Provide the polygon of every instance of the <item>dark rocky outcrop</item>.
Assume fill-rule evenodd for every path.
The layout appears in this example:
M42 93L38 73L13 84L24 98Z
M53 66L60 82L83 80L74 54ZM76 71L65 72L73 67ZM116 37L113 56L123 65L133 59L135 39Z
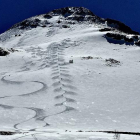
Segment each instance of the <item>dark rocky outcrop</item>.
M136 42L135 41L135 45L140 46L140 40Z
M55 15L61 15L65 17L67 17L74 14L75 15L88 16L86 15L93 16L97 16L95 15L89 10L83 7L66 7L64 8L56 9L48 13L48 15L55 16L53 15L57 16Z
M125 33L132 34L139 35L139 33L134 31L129 27L123 23L119 21L111 19L107 19L104 21L106 21L108 26L111 27L112 27L121 31Z
M79 22L80 21L92 21L99 20L100 18L92 13L91 11L83 7L64 7L66 8L56 9L46 14L45 17L47 14L47 18L48 16L49 18L54 16L58 16L60 15L64 17L65 19L70 20L75 20Z
M113 39L120 40L124 39L124 35L116 34L111 33L107 33L106 36L107 37L109 37Z
M53 17L52 16L48 14L45 14L44 17L45 18L49 19Z
M35 27L39 26L40 19L39 21L39 19L29 20L31 19L27 19L13 26L12 28L18 27L19 29L32 28L37 28Z
M69 26L67 25L62 25L63 28L69 28Z
M123 44L130 45L134 45L136 40L135 36L129 37L125 35L118 34L112 33L107 33L104 37L106 38L109 43L118 44L122 45Z
M16 133L14 132L8 132L0 131L0 135L12 135Z
M107 59L105 60L106 64L106 66L110 66L111 67L116 66L121 64L120 61L116 60L112 58Z
M99 30L101 32L112 31L116 30L113 28L103 28Z
M97 131L95 132L100 132L114 134L119 134L132 135L139 135L140 137L140 133L138 132L131 132L119 131Z
M134 42L133 38L128 38L125 36L124 35L124 40L127 42Z
M5 56L9 54L9 52L5 50L0 47L0 56Z
M39 27L37 26L44 27L48 24L50 23L46 21L43 21L43 22L37 18L33 19L27 19L19 23L18 23L11 27L11 29L14 28L25 29L29 29Z
M121 62L114 59L110 58L105 60L107 62L115 63L119 63Z

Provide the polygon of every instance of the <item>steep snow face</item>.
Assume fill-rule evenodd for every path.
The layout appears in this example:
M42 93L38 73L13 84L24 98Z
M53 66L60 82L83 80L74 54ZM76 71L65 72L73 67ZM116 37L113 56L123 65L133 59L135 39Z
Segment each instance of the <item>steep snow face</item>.
M86 131L110 130L127 131L132 131L136 132L140 130L139 126L140 120L139 102L140 84L139 80L140 62L139 54L140 48L134 45L114 44L107 42L104 37L107 32L98 31L106 25L100 25L96 23L82 22L73 24L64 22L61 24L57 23L59 16L56 15L46 21L50 23L44 27L38 27L30 29L20 29L16 27L1 35L0 46L8 50L12 48L17 51L11 53L5 57L0 57L0 107L0 130L28 132L27 139L35 138L36 136L45 139L44 136L37 136L38 133L48 132L55 134L60 131L70 131L75 132L79 130ZM93 137L93 139L107 139L111 140L113 136L104 138L100 137ZM39 21L44 20L41 15ZM17 135L16 138L21 137L21 135ZM114 33L117 31L108 31ZM112 37L116 39L118 37L114 36Z

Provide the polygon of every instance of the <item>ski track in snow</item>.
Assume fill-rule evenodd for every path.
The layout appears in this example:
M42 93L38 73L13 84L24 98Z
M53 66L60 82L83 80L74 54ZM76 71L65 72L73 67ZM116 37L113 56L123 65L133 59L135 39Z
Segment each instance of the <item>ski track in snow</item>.
M25 109L36 112L34 113L36 114L27 120L25 120L16 124L14 124L13 128L17 131L21 131L23 130L19 127L24 123L27 123L31 121L32 120L39 121L45 123L39 128L43 127L47 127L50 126L49 122L46 122L45 119L49 117L61 114L67 112L76 110L77 109L66 104L69 103L76 103L76 100L72 99L73 98L66 97L67 94L72 96L76 94L75 92L76 86L75 88L72 84L72 80L70 80L71 74L70 76L69 71L67 65L69 65L69 63L66 63L64 57L64 53L65 45L67 40L65 40L61 42L63 43L57 44L58 43L53 43L49 46L45 52L43 51L38 51L37 49L37 55L41 56L41 62L43 62L39 67L38 69L34 70L35 71L39 71L37 70L44 69L50 67L52 72L51 77L52 77L53 85L52 83L54 93L56 94L55 99L61 101L53 106L56 107L62 106L66 108L63 111L52 114L47 114L47 112L41 108L27 107L10 106L5 104L0 104L0 107L4 109L8 109L10 110L15 108L24 109ZM0 99L10 98L15 96L24 97L33 96L40 93L42 91L46 91L48 87L46 86L48 85L43 82L39 81L28 81L31 83L37 83L42 84L42 88L37 90L33 92L28 93L19 95L8 96L0 97ZM15 86L21 85L27 82L23 81L14 81L6 79L8 74L9 73L1 73L3 74L7 74L1 78L1 81L6 84L11 84ZM23 69L16 72L20 73L24 71L30 72L32 68L26 67L34 64L34 62L32 61L26 62L25 60L25 66L21 67L21 69ZM21 137L12 140L17 140L31 135L34 140L38 140L35 133L34 134ZM37 128L36 127L29 130L27 131L36 131ZM36 51L35 50L35 47L33 50L31 47L30 51L32 52ZM32 56L33 57L34 54L33 52Z
M45 91L47 89L47 85L45 83L38 81L30 81L33 83L37 83L42 84L42 88L34 92L24 94L18 95L14 95L17 96L28 96L36 94L42 91ZM17 85L25 83L24 81L13 81L7 80L4 78L7 76L2 77L1 81L7 84L12 84ZM0 97L1 98L5 98L12 97L14 96L3 96L5 97Z
M70 102L76 102L76 101L70 98L68 98L64 95L66 95L68 91L67 92L67 88L69 89L76 88L70 84L72 82L68 79L66 79L72 75L69 75L68 72L70 72L63 69L67 69L67 65L68 65L65 61L63 55L62 57L63 51L65 48L65 44L63 48L63 45L53 45L49 47L50 51L49 49L50 54L52 69L53 73L52 74L52 80L54 80L53 86L54 88L54 92L58 93L56 94L58 95L54 98L57 99L55 100L63 98L66 100L62 102L61 101L58 105L57 103L56 106L65 106L65 111L75 110L75 108L71 107L65 105L65 103ZM59 94L60 93L62 94Z

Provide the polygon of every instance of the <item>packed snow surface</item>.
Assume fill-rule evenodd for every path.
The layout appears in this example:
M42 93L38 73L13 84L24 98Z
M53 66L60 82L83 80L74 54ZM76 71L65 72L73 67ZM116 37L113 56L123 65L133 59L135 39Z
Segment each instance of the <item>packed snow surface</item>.
M23 31L21 36L15 37L12 33L12 36L4 41L0 41L0 46L7 49L14 48L16 51L4 57L0 57L0 131L12 131L29 132L28 137L20 138L20 135L6 138L13 139L18 138L22 140L34 139L37 140L36 137L46 131L51 130L50 133L56 132L54 135L61 130L75 131L79 130L86 131L90 130L95 131L113 130L135 132L140 131L139 123L140 125L140 81L140 48L134 45L125 45L111 44L103 37L106 32L99 32L100 27L94 24L80 23L82 24L74 24L67 28L63 28L59 26L46 27L46 28L39 27ZM106 140L110 140L114 138L108 134L107 137L102 138L102 133L97 139ZM75 139L87 139L86 133L84 136L78 137L74 135ZM96 134L93 136L87 136L91 140L97 140ZM57 17L51 19L53 23ZM71 139L72 135L70 136L64 138ZM44 140L43 134L40 139ZM117 61L109 61L113 59ZM73 59L73 63L69 62ZM64 139L63 136L59 139ZM0 138L3 140L3 135Z

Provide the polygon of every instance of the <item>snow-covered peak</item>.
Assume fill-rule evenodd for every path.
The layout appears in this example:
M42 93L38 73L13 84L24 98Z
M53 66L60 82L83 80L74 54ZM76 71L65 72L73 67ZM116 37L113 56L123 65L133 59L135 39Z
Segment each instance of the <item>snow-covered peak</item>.
M11 29L15 28L22 29L28 29L35 28L39 26L40 27L45 27L50 24L53 25L57 25L54 23L64 23L75 24L81 22L87 22L94 23L102 25L107 25L107 26L115 29L128 34L132 34L139 35L139 33L134 31L129 27L123 23L122 22L110 19L106 18L108 19L101 18L94 14L89 9L82 7L64 7L66 8L62 8L53 10L52 11L45 14L32 17L25 20L19 23L18 23L11 27Z
M26 19L25 20L14 25L9 29L30 29L38 27L46 27L46 26L51 24L51 26L61 23L75 24L78 23L78 24L82 22L95 23L99 25L105 25L105 26L113 28L120 31L128 34L132 34L139 35L139 33L134 31L129 27L123 23L122 22L111 19L106 18L108 19L101 18L94 14L89 9L82 7L64 7L66 8L55 9L45 14L39 15Z
M64 7L66 8L62 8L53 10L52 11L45 14L39 15L26 19L23 21L18 23L11 27L8 31L1 35L0 36L0 40L2 41L6 40L12 36L17 36L21 34L25 31L39 27L46 28L54 27L65 28L71 28L72 25L77 24L77 25L82 24L89 24L98 26L100 28L106 28L114 32L116 31L120 33L130 34L139 35L139 33L134 31L129 27L123 23L122 22L110 19L106 19L102 18L99 17L94 14L89 9L82 7Z
M23 29L32 28L36 28L38 26L44 27L48 24L53 24L57 22L58 23L67 21L71 21L74 20L75 22L79 22L86 21L95 22L100 21L100 18L92 13L91 11L83 7L66 7L64 8L56 9L46 14L41 15L32 17L25 20L21 22L14 25L11 29L16 28Z

